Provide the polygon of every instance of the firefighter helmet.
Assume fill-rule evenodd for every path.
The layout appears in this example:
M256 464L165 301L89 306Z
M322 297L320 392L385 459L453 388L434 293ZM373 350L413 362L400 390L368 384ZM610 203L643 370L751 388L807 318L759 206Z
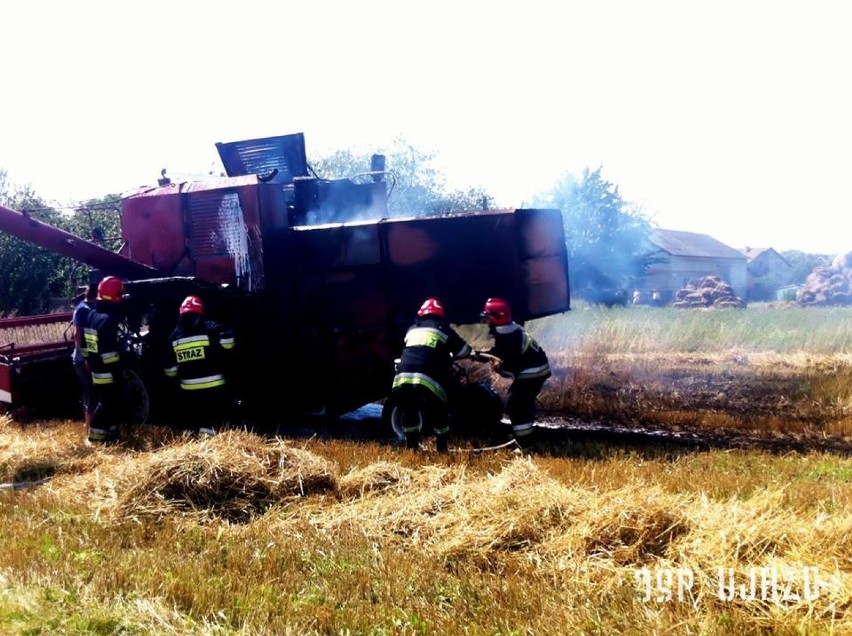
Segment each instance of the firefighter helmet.
M117 303L121 301L125 292L123 283L121 279L114 276L107 276L99 282L97 289L97 299L109 302Z
M191 295L186 297L180 306L179 313L182 314L189 312L200 314L204 314L204 305L200 298L194 295Z
M511 308L506 300L498 298L488 298L485 304L482 314L483 319L489 324L497 326L506 325L512 322Z
M421 306L417 313L418 317L424 317L428 315L432 315L440 318L444 318L444 308L440 301L434 298L428 298Z

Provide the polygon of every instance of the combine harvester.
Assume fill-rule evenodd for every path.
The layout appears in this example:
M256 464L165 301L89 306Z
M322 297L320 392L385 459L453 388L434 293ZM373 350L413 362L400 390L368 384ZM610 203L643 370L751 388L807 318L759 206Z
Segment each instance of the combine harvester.
M227 176L198 182L171 183L167 178L124 197L121 212L122 247L115 252L0 205L0 230L90 266L91 281L110 274L124 278L128 292L126 353L137 375L129 397L137 420L154 421L164 413L170 396L160 362L182 298L191 293L203 297L209 316L234 326L239 350L237 386L245 421L272 428L293 415L321 412L334 417L387 397L405 332L424 298L440 297L453 324L476 323L486 297L504 297L512 304L516 320L524 321L567 311L570 307L566 248L561 211L550 209L495 210L399 218L387 218L388 183L382 155L375 155L370 171L351 179L323 180L310 173L303 135L299 134L216 144ZM77 394L70 362L71 341L67 336L25 347L2 339L9 321L0 321L0 399L10 408L57 403ZM32 320L69 320L67 315Z

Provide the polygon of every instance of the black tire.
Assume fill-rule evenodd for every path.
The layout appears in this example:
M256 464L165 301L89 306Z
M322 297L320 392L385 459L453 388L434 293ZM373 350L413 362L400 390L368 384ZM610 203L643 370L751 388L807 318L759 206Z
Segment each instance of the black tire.
M381 418L383 429L394 435L398 439L404 439L404 435L401 431L397 431L397 427L394 426L394 411L398 409L398 396L393 393L385 399L382 409Z
M383 426L399 440L405 440L406 436L402 426L403 410L402 394L391 394L385 401L382 410L382 418ZM418 412L415 414L419 417L421 434L427 434L426 417L424 410L425 406L422 401L407 404L407 408Z

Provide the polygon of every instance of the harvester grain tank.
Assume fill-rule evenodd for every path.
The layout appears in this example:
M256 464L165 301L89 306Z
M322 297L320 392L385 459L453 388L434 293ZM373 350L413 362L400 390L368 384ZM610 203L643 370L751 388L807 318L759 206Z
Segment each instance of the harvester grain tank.
M406 328L424 297L441 297L453 323L476 323L483 300L491 295L509 299L520 322L561 312L570 308L566 251L560 210L531 209L491 210L441 215L388 218L388 189L382 156L375 156L370 170L357 178L326 180L313 175L306 160L303 134L292 135L216 144L227 176L194 182L172 183L167 180L125 196L121 210L122 248L116 253L47 225L28 232L20 213L0 207L0 229L96 267L93 276L113 274L125 278L131 299L127 308L136 364L149 394L152 414L158 414L167 394L159 363L181 299L190 292L202 296L211 316L235 326L239 345L238 393L247 419L259 422L280 421L289 414L319 411L338 415L386 396Z

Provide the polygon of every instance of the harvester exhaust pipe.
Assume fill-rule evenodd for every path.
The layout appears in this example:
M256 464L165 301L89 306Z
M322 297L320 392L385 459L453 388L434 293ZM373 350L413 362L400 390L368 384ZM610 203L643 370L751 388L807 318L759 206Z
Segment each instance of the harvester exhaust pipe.
M0 205L0 230L59 254L87 264L106 273L125 278L149 278L160 273L155 269L135 261L80 237L33 218L27 214Z
M375 182L384 181L386 169L386 159L385 155L379 154L373 154L371 157L371 165L370 170L372 178Z

